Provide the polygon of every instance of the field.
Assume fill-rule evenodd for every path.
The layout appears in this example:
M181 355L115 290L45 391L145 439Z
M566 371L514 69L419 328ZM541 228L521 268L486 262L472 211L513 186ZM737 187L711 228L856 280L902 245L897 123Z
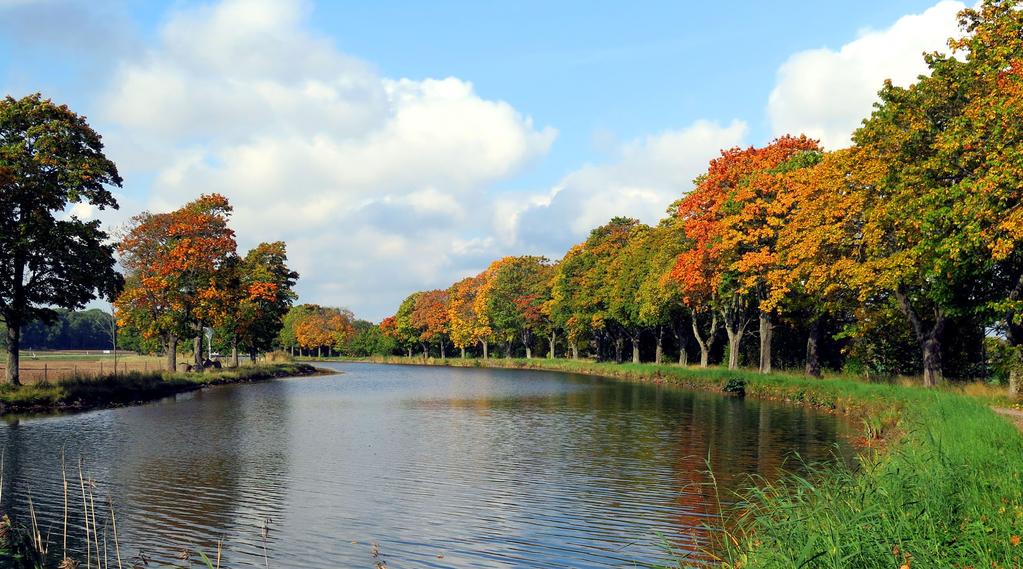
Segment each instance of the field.
M80 351L23 351L20 355L20 364L21 382L27 384L59 381L74 378L90 378L134 372L145 373L165 370L166 364L163 357L138 355L133 352L119 351L116 355L99 350ZM0 354L0 364L6 364L6 354Z

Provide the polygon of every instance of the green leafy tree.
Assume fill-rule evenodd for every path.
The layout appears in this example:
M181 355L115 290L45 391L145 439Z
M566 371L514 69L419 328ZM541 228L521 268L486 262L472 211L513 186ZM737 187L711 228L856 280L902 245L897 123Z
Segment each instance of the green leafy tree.
M543 305L549 298L547 285L550 279L550 264L546 258L535 256L521 256L517 257L507 257L492 264L489 270L490 277L487 283L486 310L494 335L505 342L507 358L512 356L512 344L517 340L523 344L527 358L532 358L532 346L535 335L544 325Z
M73 215L63 215L73 204L87 204L101 209L118 207L108 186L120 186L122 181L114 164L104 155L101 138L81 116L36 94L20 99L8 97L0 101L0 315L7 328L7 383L19 384L19 354L22 326L34 320L53 321L55 306L75 310L99 295L112 298L124 282L114 268L113 248L97 220L84 221Z

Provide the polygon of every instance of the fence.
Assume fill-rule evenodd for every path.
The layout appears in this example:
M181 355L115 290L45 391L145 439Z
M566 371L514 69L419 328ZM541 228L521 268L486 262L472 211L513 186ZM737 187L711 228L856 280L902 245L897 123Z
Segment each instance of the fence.
M22 360L19 370L22 383L54 382L66 379L79 378L92 378L116 374L124 374L134 372L144 373L165 370L167 365L161 361L150 360L136 361L116 361L116 368L113 359L92 361L64 361L56 360L43 362Z

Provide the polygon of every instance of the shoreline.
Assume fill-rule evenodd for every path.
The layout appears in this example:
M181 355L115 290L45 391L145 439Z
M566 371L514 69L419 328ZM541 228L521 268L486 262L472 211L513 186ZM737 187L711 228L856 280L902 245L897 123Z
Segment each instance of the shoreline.
M166 372L141 373L137 372L93 378L84 378L17 386L0 385L0 416L47 414L55 414L140 405L175 395L199 390L211 386L256 382L285 377L297 377L324 374L329 372L303 362L256 365L196 373Z

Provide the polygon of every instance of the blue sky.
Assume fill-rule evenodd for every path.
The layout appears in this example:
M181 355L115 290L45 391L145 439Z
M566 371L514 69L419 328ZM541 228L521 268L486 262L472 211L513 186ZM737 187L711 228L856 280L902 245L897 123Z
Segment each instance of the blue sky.
M38 90L88 116L125 176L120 213L75 210L115 226L140 209L166 210L211 190L226 194L236 204L235 226L243 249L263 240L285 239L301 279L301 301L347 306L369 319L381 319L413 290L442 287L506 254L533 253L556 257L591 228L620 212L653 224L722 146L760 144L779 134L806 132L833 148L844 145L885 77L906 84L924 70L919 53L943 48L961 3L912 1L683 3L679 2L305 2L298 0L144 1L0 0L0 92L20 96Z

